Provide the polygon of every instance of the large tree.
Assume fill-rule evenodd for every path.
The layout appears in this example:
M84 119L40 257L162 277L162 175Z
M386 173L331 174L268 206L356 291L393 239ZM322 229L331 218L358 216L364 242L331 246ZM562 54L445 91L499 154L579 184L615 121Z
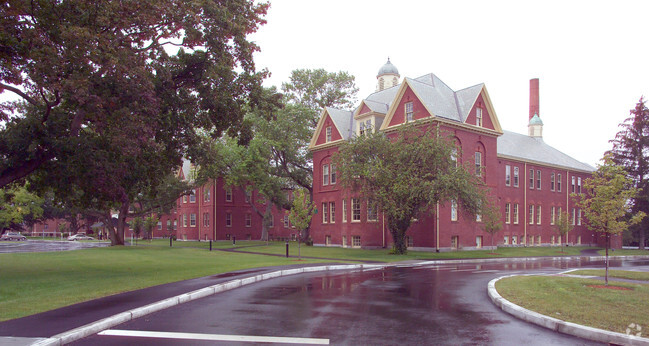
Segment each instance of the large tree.
M627 214L631 212L630 200L638 193L634 183L627 175L623 167L619 166L613 161L612 154L608 153L603 157L603 162L593 174L591 178L585 179L584 186L587 193L576 203L583 211L589 229L606 237L606 282L608 286L608 272L609 264L608 257L611 235L619 234L626 230L630 225L639 223L646 216L641 210L628 219Z
M75 202L83 201L109 220L111 208L119 211L118 225L112 244L123 244L123 229L129 209L163 189L167 182L166 177L181 165L182 156L198 161L202 154L204 133L216 138L226 131L233 136L246 132L243 120L247 105L256 105L261 97L260 83L266 72L256 72L252 56L257 47L245 38L261 24L268 5L241 0L211 1L150 0L111 2L91 2L79 0L47 1L29 1L11 0L0 6L0 91L14 93L20 100L2 105L0 132L0 186L27 177L40 189L52 188L58 197Z
M37 219L41 217L43 213L43 198L29 192L26 187L13 184L11 186L0 190L0 234L4 233L5 229L13 229L17 231L22 231L24 223L27 219Z
M338 154L334 156L340 181L344 186L378 207L387 218L389 229L393 238L395 254L404 254L408 250L405 241L406 232L414 219L421 217L437 203L450 203L453 199L469 216L480 212L482 206L488 206L487 194L483 182L454 160L456 156L455 145L434 126L427 130L410 125L404 126L390 138L384 132L372 132L352 139L341 146Z
M617 133L615 139L611 141L613 145L612 153L614 162L622 166L633 181L635 186L638 190L638 194L632 197L632 212L636 213L641 211L649 215L649 110L644 99L640 98L634 109L630 109L630 117L625 119L624 123L620 124L621 131ZM640 223L631 227L635 240L638 241L640 249L645 249L645 241L649 228L649 218L646 218Z

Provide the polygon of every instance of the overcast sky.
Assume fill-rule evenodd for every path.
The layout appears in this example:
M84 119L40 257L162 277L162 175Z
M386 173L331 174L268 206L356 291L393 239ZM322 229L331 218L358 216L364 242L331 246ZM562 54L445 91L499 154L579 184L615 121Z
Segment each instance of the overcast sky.
M376 73L389 57L402 76L413 78L433 72L455 91L480 83L485 83L503 129L526 134L529 109L529 79L540 78L540 116L544 123L544 141L583 162L594 166L610 146L609 141L618 131L618 124L624 121L641 96L649 97L649 1L536 1L532 4L527 1L438 1L274 0L266 18L268 23L250 38L262 48L254 57L258 68L267 68L272 74L265 84L279 86L288 79L291 70L299 68L323 68L329 71L344 70L355 76L360 100L376 90Z

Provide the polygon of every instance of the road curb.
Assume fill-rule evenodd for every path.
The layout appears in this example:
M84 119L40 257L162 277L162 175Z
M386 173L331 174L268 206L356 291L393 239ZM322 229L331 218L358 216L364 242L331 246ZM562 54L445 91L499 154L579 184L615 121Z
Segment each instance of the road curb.
M258 282L274 278L304 273L323 271L348 270L372 270L392 266L389 264L350 264L348 265L330 265L279 270L276 271L233 280L223 283L214 285L179 295L120 313L50 337L32 344L34 346L55 346L64 345L137 318L181 304L222 292Z
M609 344L630 345L640 345L649 346L649 338L646 338L623 334L577 324L561 320L551 317L526 309L511 302L502 297L496 290L495 285L499 280L511 277L528 275L507 275L491 280L487 286L488 296L495 305L504 311L520 319L558 332L575 336L586 339Z

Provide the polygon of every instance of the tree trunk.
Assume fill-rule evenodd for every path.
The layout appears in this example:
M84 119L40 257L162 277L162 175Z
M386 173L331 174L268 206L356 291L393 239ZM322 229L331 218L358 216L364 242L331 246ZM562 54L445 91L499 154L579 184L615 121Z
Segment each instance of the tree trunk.
M272 218L272 203L269 202L271 201L267 201L266 209L262 218L262 226L261 241L268 241L269 239L268 234L268 230L271 218Z
M405 239L406 232L409 227L410 223L409 221L398 220L396 221L389 221L389 229L391 234L393 238L393 250L394 254L402 255L407 253L407 245Z
M638 224L639 228L640 228L638 232L639 240L639 248L640 250L644 250L645 248L645 234L646 230L642 227L643 225L643 223Z
M608 282L609 264L609 259L608 261L610 242L610 234L608 233L606 233L606 246L605 265L605 282L606 286L608 286Z

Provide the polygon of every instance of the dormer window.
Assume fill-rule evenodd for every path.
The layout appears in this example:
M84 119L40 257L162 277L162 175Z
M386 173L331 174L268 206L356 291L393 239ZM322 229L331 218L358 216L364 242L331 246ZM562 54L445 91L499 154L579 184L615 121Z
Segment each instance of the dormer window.
M331 126L330 126L326 128L326 142L331 142L332 140L332 130Z
M482 113L482 109L480 108L476 108L476 126L482 127L483 125Z
M408 102L406 103L405 104L405 122L412 122L414 118L413 104L412 102Z

